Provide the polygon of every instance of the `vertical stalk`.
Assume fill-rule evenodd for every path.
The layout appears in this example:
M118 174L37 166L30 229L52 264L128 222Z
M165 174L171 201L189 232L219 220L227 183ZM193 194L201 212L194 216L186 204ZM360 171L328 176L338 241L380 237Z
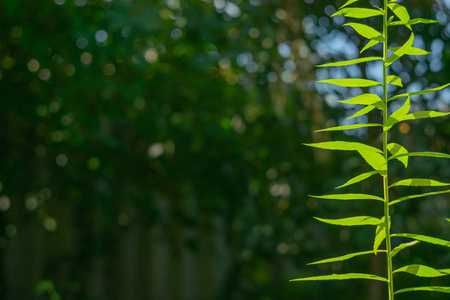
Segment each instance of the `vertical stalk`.
M387 58L388 42L388 0L384 0L383 32L385 40L383 44L383 101L384 105L383 120L383 155L387 162L388 157L387 144L387 135L388 133L384 126L387 124L388 115L387 80L387 65L388 56ZM386 237L387 262L388 282L388 286L389 300L394 300L393 276L391 252L390 225L389 198L389 193L388 168L386 168L386 173L383 177L384 203L384 213Z

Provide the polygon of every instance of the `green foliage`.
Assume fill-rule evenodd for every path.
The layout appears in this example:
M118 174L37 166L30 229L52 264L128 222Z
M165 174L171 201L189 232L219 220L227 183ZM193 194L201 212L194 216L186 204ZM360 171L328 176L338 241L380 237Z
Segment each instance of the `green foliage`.
M383 16L383 28L381 32L368 25L357 23L348 23L343 25L352 27L358 34L369 40L361 52L379 43L383 43L383 65L379 71L383 73L383 83L365 79L357 79L351 78L322 80L317 82L332 84L344 87L373 87L382 86L382 98L375 94L363 94L340 102L346 104L356 104L367 106L348 119L365 114L376 108L381 111L383 118L383 124L369 123L338 126L320 130L315 132L345 130L382 126L382 149L360 143L340 141L315 143L305 145L322 149L333 150L344 150L357 151L368 164L372 167L373 171L363 173L349 180L339 188L363 181L372 176L378 174L381 178L383 185L383 198L361 194L348 194L317 196L311 196L320 199L353 200L379 200L383 203L384 215L380 218L365 216L357 216L334 219L314 218L328 224L343 226L376 225L375 236L372 251L364 251L322 260L311 264L328 263L346 260L356 256L374 254L381 252L386 253L386 278L367 274L338 274L308 277L291 280L294 281L362 279L380 280L387 282L389 300L393 300L395 294L413 291L422 291L449 292L450 287L422 287L394 290L394 273L407 273L420 277L440 277L450 275L448 269L436 269L422 264L412 264L394 270L392 261L394 256L404 249L414 246L421 242L447 247L450 247L450 241L428 236L409 233L391 233L391 215L390 206L410 199L447 193L450 191L437 191L403 197L393 201L390 200L390 189L400 186L413 187L437 187L446 186L450 184L431 179L416 178L402 179L390 184L389 175L389 162L396 159L408 168L409 157L428 157L449 159L450 155L436 152L410 152L403 146L394 142L388 143L389 139L388 134L395 124L411 120L446 116L450 113L431 111L422 111L410 113L411 107L411 96L438 91L450 85L448 84L432 89L398 95L388 98L389 85L403 87L402 79L396 75L388 75L390 66L406 55L424 55L428 53L424 50L412 47L415 37L413 31L403 45L388 50L388 27L402 25L412 31L411 25L420 24L432 24L439 21L420 19L410 19L410 15L405 7L393 1L384 0L383 8L373 9L353 7L347 7L356 2L350 0L341 7L333 16L342 15L346 17L364 19L376 16ZM380 57L369 57L340 62L319 65L319 67L336 67L378 60ZM401 106L390 114L389 102L403 97L407 98ZM400 237L412 238L413 242L403 243L392 249L392 239ZM378 250L384 241L386 249ZM400 21L393 21L396 17Z

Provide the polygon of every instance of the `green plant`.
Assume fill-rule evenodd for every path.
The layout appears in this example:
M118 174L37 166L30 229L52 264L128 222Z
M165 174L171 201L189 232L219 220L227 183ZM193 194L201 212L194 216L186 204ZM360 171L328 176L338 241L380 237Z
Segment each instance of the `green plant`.
M410 152L398 143L388 143L388 132L396 123L404 121L445 116L450 114L432 111L423 111L410 113L410 96L434 92L446 88L450 83L436 88L415 92L396 95L388 98L388 85L402 86L401 78L395 75L388 75L388 67L404 55L427 55L426 51L413 47L414 35L412 31L412 25L421 23L428 24L440 21L423 19L410 19L407 9L395 0L383 0L383 8L361 8L348 6L360 0L348 0L333 16L338 15L358 19L366 19L372 17L383 17L382 33L366 24L356 23L348 23L343 25L352 27L357 33L369 40L361 52L379 43L383 45L383 57L368 57L351 60L325 64L317 67L337 67L372 61L382 61L383 83L365 79L330 79L319 81L344 87L382 87L382 98L375 94L366 93L340 103L361 105L365 107L350 118L363 115L375 109L380 110L383 116L383 124L368 123L340 126L324 129L318 131L334 131L373 127L382 127L382 149L361 143L341 141L335 141L307 144L307 146L330 150L357 151L373 170L354 177L338 188L360 182L374 175L380 175L383 185L383 196L350 193L319 196L310 196L316 198L342 200L375 200L384 206L384 215L380 218L369 216L356 216L338 219L331 219L315 218L324 223L342 226L353 226L370 225L376 227L373 248L367 251L349 254L312 263L317 264L334 262L346 260L357 256L383 253L386 258L386 277L360 273L336 274L294 279L292 281L366 279L387 282L389 299L393 300L395 294L414 291L430 291L450 293L450 287L434 286L416 287L394 290L394 273L405 272L421 277L436 277L450 275L450 269L436 269L428 266L415 264L409 265L393 270L392 260L397 253L420 242L438 245L450 248L450 241L427 236L410 233L391 233L391 215L390 208L397 204L411 199L450 192L450 190L437 191L403 197L392 201L389 196L390 189L400 186L423 186L432 187L449 186L450 184L428 179L411 178L389 183L389 161L398 160L408 168L408 157L421 156L444 158L450 159L450 155L433 152ZM388 49L388 28L403 25L411 31L410 38L400 47ZM389 104L400 98L407 98L402 106L393 112L389 114ZM392 239L406 238L412 240L393 248ZM386 249L379 249L383 241Z
M50 280L41 280L37 285L36 289L36 293L37 295L41 295L48 294L50 298L50 300L61 300L61 296L59 294L56 290L52 281Z

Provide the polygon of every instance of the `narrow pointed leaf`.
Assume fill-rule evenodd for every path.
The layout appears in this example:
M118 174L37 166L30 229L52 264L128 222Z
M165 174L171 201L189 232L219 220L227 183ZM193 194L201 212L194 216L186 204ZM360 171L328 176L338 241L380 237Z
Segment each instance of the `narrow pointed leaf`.
M365 57L367 58L362 58L344 61L337 62L318 65L315 67L331 67L344 66L356 64L366 62L378 60L382 60L384 58L380 57Z
M337 141L332 141L328 142L324 142L305 144L304 145L317 148L329 150L334 150L353 151L362 150L371 151L379 153L383 153L380 149L360 143L355 142Z
M387 160L396 159L400 161L400 162L404 164L405 168L409 167L408 166L408 155L407 157L408 152L404 147L398 144L394 143L391 143L387 145L387 147L388 151L393 155ZM402 157L403 154L405 154L405 157Z
M391 75L387 77L387 82L390 84L395 85L400 87L404 87L403 86L401 78L395 75Z
M435 292L450 293L450 287L436 286L430 286L426 287L415 287L402 289L395 292L394 294L398 294L407 292L424 291Z
M359 124L349 125L339 126L323 129L315 131L316 132L335 131L348 130L361 128L374 127L380 127L384 126L381 124L373 123L369 123L367 124Z
M375 40L379 42L385 42L385 39L381 33L373 28L367 25L358 23L346 23L348 24L344 24L344 26L349 26L353 28L357 33L366 38L371 40Z
M414 241L406 243L403 243L398 246L391 251L391 255L390 256L391 258L395 256L397 254L402 250L406 248L411 247L421 242L417 240L414 240Z
M330 79L318 81L316 82L323 83L327 83L343 87L366 87L377 86L381 86L382 84L376 81L366 79L350 78L348 79Z
M389 186L390 189L390 187L399 186L449 186L450 184L450 183L445 183L434 180L428 179L420 179L417 178L413 179L409 179L401 180Z
M364 108L360 110L351 116L346 119L350 119L358 117L364 115L368 113L374 109L375 109L375 106L371 105L369 105Z
M326 219L315 217L314 218L324 223L341 226L354 226L373 225L377 225L382 224L381 220L377 218L369 216L357 216L355 217L350 217L338 219Z
M337 257L326 259L310 263L307 264L309 265L313 265L318 264L329 263L334 262L347 260L357 256L365 255L370 254L374 254L382 252L386 252L386 250L381 250L377 251L368 251L353 253Z
M385 218L384 217L380 220L382 220L383 224L381 224L376 227L374 243L373 248L374 251L378 250L379 247L384 240L385 240L386 234L385 226L384 221Z
M378 44L380 42L375 40L370 40L363 48L360 52L360 54L361 54L368 49Z
M403 120L403 119L408 113L410 109L410 97L408 97L404 104L397 110L390 115L387 121L385 129L386 131L390 129L392 126L398 122Z
M405 55L426 55L432 53L425 50L418 48L414 47L410 47L405 53ZM397 47L393 48L388 50L389 51L394 52L398 50L401 47Z
M341 100L338 102L346 104L367 105L374 105L378 103L382 103L383 102L381 98L377 95L375 94L366 93L361 95L360 95L347 100Z
M389 201L389 205L394 205L401 202L412 199L435 195L439 194L450 193L450 190L447 190L443 191L439 191L426 193L413 195L408 196L397 199L390 202Z
M375 171L371 171L359 175L347 181L347 182L340 186L336 187L336 189L342 188L348 186L362 181L376 174L379 174L379 172Z
M420 111L422 112L417 112L405 115L405 116L400 119L400 121L413 120L427 118L432 118L445 116L450 115L450 113L439 112L433 111Z
M406 22L410 20L410 18L409 14L407 10L404 6L395 3L391 3L387 5L389 6L389 7L400 20ZM408 28L408 29L412 30L411 26L409 24L405 24Z
M416 95L420 95L438 91L450 86L450 83L449 82L448 84L438 87L426 90L419 91L415 92L401 94L396 96L394 96L388 99L388 101L390 101L404 97L412 96Z
M450 249L450 241L443 240L438 238L431 237L423 235L414 234L404 233L399 233L395 234L392 234L391 237L405 237L421 241L425 242L442 246L449 247Z
M388 25L390 26L407 25L413 25L422 23L423 24L431 24L441 22L443 21L438 20L434 20L419 18L415 18L410 20L404 21L398 21L392 22Z
M414 264L412 265L408 265L395 270L393 273L404 272L420 277L440 277L448 275L446 273L442 273L435 269L431 267L423 265L418 264Z
M360 0L348 0L345 4L340 7L339 10L344 8L345 7L358 1Z
M397 159L407 157L417 156L424 157L428 157L443 158L450 159L450 155L436 152L412 152L408 153L399 153L389 158L388 160L395 159Z
M376 200L384 202L384 199L380 197L372 195L366 194L360 194L349 193L345 194L335 194L319 196L309 195L311 197L320 199L341 200Z
M385 158L380 154L372 151L358 150L360 154L368 164L374 168L375 170L380 172L380 174L385 175L387 171L387 162Z
M336 16L337 15L342 15L346 17L363 19L374 16L380 16L384 14L381 11L373 9L361 8L356 8L350 7L352 8L344 8L338 11L331 16L332 17Z
M391 64L397 60L405 54L412 45L414 40L414 35L412 32L411 35L407 42L397 50L391 55L386 63L387 66Z
M316 276L303 278L293 279L289 281L315 281L320 280L318 281L325 280L339 280L358 279L362 279L375 280L387 282L388 280L385 278L378 276L370 274L356 273L349 273L345 274L336 274L328 275Z

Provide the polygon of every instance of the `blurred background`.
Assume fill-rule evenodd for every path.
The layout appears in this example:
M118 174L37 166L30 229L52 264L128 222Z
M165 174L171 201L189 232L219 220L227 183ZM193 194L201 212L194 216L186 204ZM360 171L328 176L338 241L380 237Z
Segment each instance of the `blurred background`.
M289 283L289 279L322 274L360 272L385 274L382 256L362 257L331 265L305 266L311 261L371 249L374 228L338 228L314 221L313 216L333 218L364 214L380 216L383 208L377 203L318 201L307 196L334 192L335 187L370 168L355 154L308 149L301 143L334 139L363 142L380 146L379 131L366 130L313 134L314 130L342 123L359 108L340 105L337 101L368 91L315 84L316 79L351 77L381 78L380 65L375 62L343 68L315 69L314 64L356 58L365 42L350 27L342 28L345 17L329 18L345 0L15 0L0 1L0 300L50 299L117 300L217 300L352 299L385 300L385 284L362 281ZM415 25L415 45L433 53L422 57L405 57L392 65L392 73L400 76L405 86L389 92L414 91L450 83L450 0L411 0L402 2L414 17L444 20L432 26ZM393 222L394 232L413 232L449 239L449 197L444 194L425 199L416 199L395 206ZM450 120L446 118L401 123L392 129L391 139L412 151L429 150L450 153ZM450 182L450 163L444 159L412 158L407 172L400 164L392 163L391 180L420 176ZM396 267L415 262L441 268L450 268L450 251L422 244L398 254ZM414 110L450 111L450 88L430 95L412 97ZM450 285L449 278L420 279L408 274L396 275L396 286ZM381 193L379 180L375 179L346 188L344 192ZM447 299L446 294L409 293L398 295L400 299ZM410 35L404 27L389 33L394 45L401 45ZM428 190L399 188L391 196L398 197ZM373 112L357 121L377 121L379 112ZM372 27L381 28L379 17L367 21ZM380 46L369 49L363 56L377 55ZM379 1L363 1L361 6L382 5ZM404 99L392 104L395 109Z

